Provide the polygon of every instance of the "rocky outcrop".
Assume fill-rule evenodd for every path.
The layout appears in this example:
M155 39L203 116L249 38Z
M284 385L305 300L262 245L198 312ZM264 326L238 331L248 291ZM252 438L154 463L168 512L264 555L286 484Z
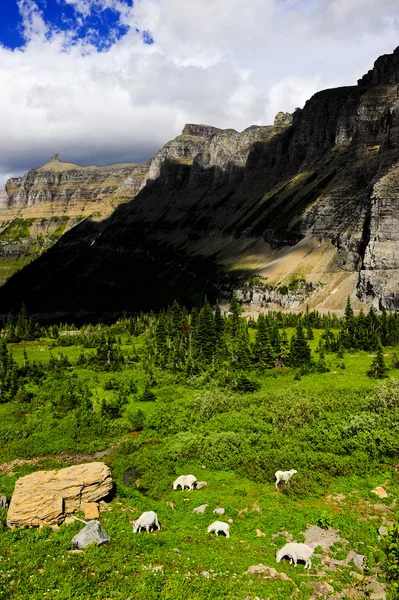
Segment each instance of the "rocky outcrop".
M104 463L96 462L73 466L57 471L43 471L24 476L17 481L7 515L7 526L11 528L22 527L48 526L52 527L60 525L68 516L81 509L88 503L96 502L106 497L111 491L113 486L110 470Z
M158 309L175 299L190 304L206 293L210 300L232 290L231 273L239 283L258 273L271 284L259 301L302 310L306 304L330 310L343 307L349 293L355 301L399 309L397 209L399 166L399 51L378 58L372 71L356 85L319 92L292 114L278 113L273 126L251 126L242 132L203 125L186 124L181 135L165 145L147 165L83 169L55 161L7 184L2 199L7 211L16 205L25 211L65 197L68 207L85 200L87 206L105 197L120 204L101 224L89 218L65 232L55 245L0 290L0 302L6 312L24 299L31 313L83 314ZM298 275L306 281L306 293L280 293ZM72 292L71 280L79 290Z
M99 167L81 167L68 163L62 163L57 153L46 165L31 170L22 177L9 179L0 193L0 220L10 215L14 217L13 209L23 209L25 217L31 214L26 210L32 207L40 208L50 203L53 209L53 214L69 214L73 208L93 212L109 202L115 206L126 199L131 199L144 186L149 164L139 165L129 164Z
M76 535L73 537L72 541L73 547L80 550L86 548L92 544L101 545L110 541L110 537L104 530L101 525L97 520L93 520L86 524L84 528Z
M260 575L266 578L280 580L288 581L292 582L292 579L288 577L285 573L279 572L275 569L271 567L266 566L262 564L253 565L248 568L245 574L252 575Z
M280 307L287 309L294 309L305 305L309 300L317 291L317 287L310 283L303 282L291 289L287 286L280 286L266 285L260 286L248 284L236 290L236 296L238 301L244 305L269 308L274 309Z
M46 165L30 171L22 177L10 179L0 193L0 285L18 270L38 257L55 244L61 236L88 219L100 222L108 217L118 205L134 198L145 184L149 164L140 165L130 164L101 167L80 167L76 165L62 162L59 154L55 154Z

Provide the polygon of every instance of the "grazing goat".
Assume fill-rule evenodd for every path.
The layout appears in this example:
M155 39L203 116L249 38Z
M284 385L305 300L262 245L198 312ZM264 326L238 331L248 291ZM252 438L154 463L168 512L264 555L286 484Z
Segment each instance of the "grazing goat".
M313 555L314 549L307 545L303 543L296 543L292 542L284 545L281 549L277 551L276 556L276 560L278 564L284 556L290 557L290 564L294 563L295 567L297 565L297 561L301 560L305 562L305 569L311 569L311 556Z
M195 488L196 477L192 475L180 475L173 483L173 489L176 490L180 486L183 491L186 487L187 488L191 490Z
M227 539L230 537L229 528L229 524L219 521L214 521L207 529L207 534L213 531L218 535L221 533L223 533Z
M288 483L292 477L293 475L297 473L297 470L293 469L289 470L291 471L278 471L275 473L276 483L276 489L278 489L278 484L282 481L286 483Z
M151 528L156 527L159 531L160 525L158 521L157 514L153 511L147 511L142 514L134 523L133 529L133 533L136 533L142 529L146 529L149 534Z

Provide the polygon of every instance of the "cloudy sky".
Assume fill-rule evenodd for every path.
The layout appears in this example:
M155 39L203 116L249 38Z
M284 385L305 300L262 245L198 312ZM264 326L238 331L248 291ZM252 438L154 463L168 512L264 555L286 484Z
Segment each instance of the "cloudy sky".
M399 44L399 0L224 0L42 0L2 0L0 4L0 186L6 178L47 162L52 153L59 152L64 160L85 165L135 161L141 162L154 154L159 147L180 133L186 122L202 123L241 130L252 124L270 124L278 110L291 111L320 89L356 83L357 79L368 70L379 55L390 52Z

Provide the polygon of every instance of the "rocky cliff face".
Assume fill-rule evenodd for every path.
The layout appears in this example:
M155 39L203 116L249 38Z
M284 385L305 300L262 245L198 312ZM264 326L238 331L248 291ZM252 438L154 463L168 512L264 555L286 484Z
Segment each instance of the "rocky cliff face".
M6 281L10 276L46 251L66 232L88 218L100 221L108 217L118 205L133 198L145 183L149 164L140 165L128 164L100 167L83 167L63 162L57 153L46 165L31 170L22 177L9 179L0 194L0 283Z
M47 165L7 184L2 196L2 214L17 209L24 213L44 204L93 207L104 201L117 208L103 220L88 219L65 232L54 247L2 287L0 299L5 307L24 298L31 311L62 311L114 312L160 306L176 297L186 302L195 300L200 294L219 295L237 276L239 281L259 273L274 291L267 294L267 305L279 304L280 290L300 276L313 292L292 302L300 309L305 303L330 310L343 307L349 293L356 301L399 309L398 255L399 232L397 216L399 161L399 50L377 59L374 68L354 86L319 92L292 115L278 113L273 126L253 126L240 133L232 129L223 130L203 125L186 125L181 135L164 146L146 166L125 165L98 169ZM67 289L70 279L78 288L73 298ZM258 294L245 294L246 301L255 302ZM44 300L46 290L51 290L52 298ZM22 284L30 292L18 292Z
M121 202L137 194L144 184L149 165L126 164L101 167L82 167L68 163L63 163L57 153L46 165L31 170L22 177L10 179L0 193L0 218L12 217L19 208L27 215L32 207L40 208L43 212L51 206L52 212L65 214L74 210L97 209L101 212L109 205L114 208Z

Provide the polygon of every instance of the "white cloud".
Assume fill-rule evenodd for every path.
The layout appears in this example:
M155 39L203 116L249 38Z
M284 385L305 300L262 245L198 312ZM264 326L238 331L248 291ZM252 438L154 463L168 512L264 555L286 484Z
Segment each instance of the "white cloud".
M381 53L392 51L398 43L397 0L316 0L187 0L136 0L132 7L123 0L58 0L73 6L82 24L92 12L111 8L128 30L119 40L111 37L108 51L98 51L89 32L82 40L74 30L62 31L46 23L34 0L17 0L24 23L25 47L13 51L0 46L0 64L2 132L0 139L0 177L42 164L58 150L65 160L84 164L146 159L168 140L178 135L186 122L200 122L222 127L233 127L240 130L254 123L271 123L278 110L292 110L319 89L355 82ZM144 44L142 34L146 30L156 42L152 45Z

